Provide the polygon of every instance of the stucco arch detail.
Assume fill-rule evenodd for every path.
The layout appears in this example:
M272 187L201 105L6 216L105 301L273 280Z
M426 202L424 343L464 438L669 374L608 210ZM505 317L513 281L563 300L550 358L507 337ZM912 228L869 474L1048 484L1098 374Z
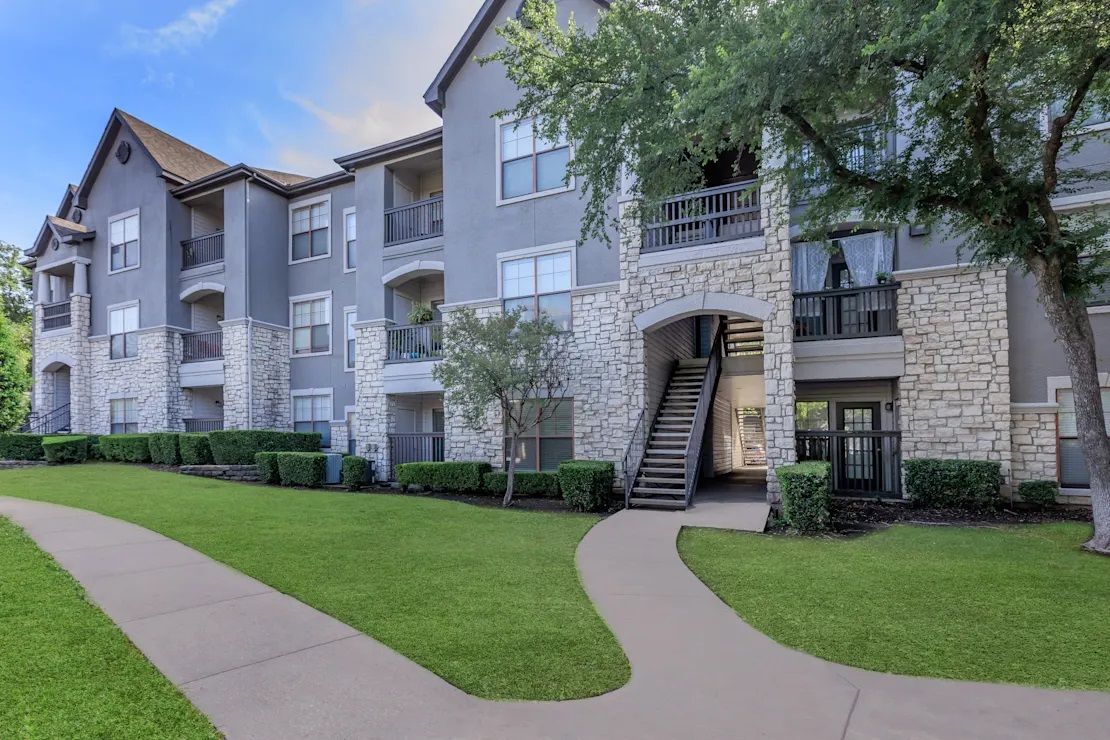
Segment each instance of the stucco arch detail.
M387 286L394 287L410 280L432 274L444 272L444 265L443 261L427 260L414 260L390 271L382 276L382 283Z
M219 283L202 281L193 284L182 290L179 297L181 301L190 302L194 302L212 294L225 294L225 286Z
M668 300L640 312L633 319L637 328L642 331L648 331L687 317L704 314L723 314L741 317L764 322L771 317L774 307L770 302L750 296L738 294L715 292L698 292Z

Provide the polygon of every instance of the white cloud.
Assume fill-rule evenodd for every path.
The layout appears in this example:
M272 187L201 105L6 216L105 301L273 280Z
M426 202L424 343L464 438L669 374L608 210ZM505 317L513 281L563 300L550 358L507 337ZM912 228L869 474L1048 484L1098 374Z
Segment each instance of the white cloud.
M168 51L183 51L198 44L215 34L225 16L240 0L210 0L203 5L191 8L178 18L163 26L151 29L128 25L122 26L121 33L126 48L132 51L153 54L158 54Z

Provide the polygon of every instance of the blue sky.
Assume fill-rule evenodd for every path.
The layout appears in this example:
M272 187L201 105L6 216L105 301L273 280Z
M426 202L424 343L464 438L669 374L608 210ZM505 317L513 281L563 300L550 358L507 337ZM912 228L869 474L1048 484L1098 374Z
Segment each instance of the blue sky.
M115 0L0 0L0 98L5 104L0 120L0 239L27 248L48 212L54 212L68 182L78 182L113 107L118 107L230 163L240 162L316 176L335 169L334 157L439 125L437 117L423 105L421 96L482 0Z

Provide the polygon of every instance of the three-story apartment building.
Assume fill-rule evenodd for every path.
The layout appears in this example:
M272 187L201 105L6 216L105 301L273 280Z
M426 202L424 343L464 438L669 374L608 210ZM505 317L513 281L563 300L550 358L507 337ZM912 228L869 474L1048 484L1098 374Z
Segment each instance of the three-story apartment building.
M369 455L385 477L399 461L482 458L500 467L509 453L526 469L548 469L572 457L613 460L621 468L630 504L685 507L701 477L739 472L767 480L775 497L774 468L799 459L830 459L840 493L900 496L900 460L925 455L998 460L1009 484L1032 478L1059 479L1067 494L1082 498L1086 474L1075 433L1068 374L1028 277L1001 266L971 266L960 260L959 241L912 224L830 223L834 249L801 242L789 218L805 201L761 181L757 160L743 152L707 173L707 188L673 197L635 229L612 234L612 245L579 241L580 189L564 177L574 142L543 140L528 121L497 120L493 112L511 107L518 94L499 68L473 62L500 44L492 27L516 10L516 0L486 0L426 93L425 102L442 117L442 128L337 158L338 172L317 179L221 161L121 111L114 111L81 183L69 189L28 253L36 280L34 428L95 432L269 428L320 431L330 449ZM518 307L549 316L571 335L572 379L558 412L512 450L506 450L502 422L492 410L484 429L470 429L453 413L431 371L444 352L443 325L463 305L485 314ZM1075 134L1090 138L1076 156L1088 165L1107 161L1106 122L1094 120ZM587 27L606 2L565 0L558 7ZM1062 208L1106 208L1110 193L1091 191L1061 199ZM895 136L878 135L866 156L886 156L901 145ZM1101 348L1110 328L1102 306L1091 307ZM623 191L612 198L617 213L628 206Z

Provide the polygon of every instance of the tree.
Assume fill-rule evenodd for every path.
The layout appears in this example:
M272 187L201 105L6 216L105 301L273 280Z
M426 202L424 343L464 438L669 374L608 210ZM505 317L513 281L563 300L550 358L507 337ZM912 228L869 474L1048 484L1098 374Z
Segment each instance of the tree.
M0 240L0 310L15 324L29 323L32 315L31 300L31 292L28 285L29 271L19 262L22 254L18 247Z
M28 371L28 353L26 340L20 337L16 327L4 313L0 312L0 431L10 431L16 429L24 420L27 412L28 400L27 392L30 386L31 377Z
M520 309L482 319L472 309L459 309L445 328L445 359L433 370L433 375L444 387L448 404L458 410L470 428L480 432L488 432L490 411L496 410L502 416L492 423L497 428L503 421L509 450L515 453L508 455L507 484L503 505L507 507L512 501L516 468L516 449L521 436L551 418L568 386L567 334L559 330L546 315L527 321Z
M521 18L499 29L507 45L484 61L500 61L522 93L515 115L538 117L543 136L562 132L577 143L569 173L584 183L587 203L582 232L603 238L614 217L607 205L625 166L632 172L640 205L703 185L702 167L721 153L743 147L761 155L761 175L805 191L808 202L801 225L807 233L825 235L829 224L849 220L934 224L964 238L963 260L1010 265L1034 276L1040 299L1071 373L1080 441L1090 471L1095 533L1085 548L1110 554L1110 447L1103 415L1094 339L1084 300L1110 276L1106 218L1061 214L1053 199L1107 179L1110 172L1060 165L1092 136L1071 136L1093 113L1110 110L1110 4L1096 0L791 0L615 0L590 34L573 24L559 26L551 0L529 0ZM880 159L864 156L876 131L899 139L898 154Z

